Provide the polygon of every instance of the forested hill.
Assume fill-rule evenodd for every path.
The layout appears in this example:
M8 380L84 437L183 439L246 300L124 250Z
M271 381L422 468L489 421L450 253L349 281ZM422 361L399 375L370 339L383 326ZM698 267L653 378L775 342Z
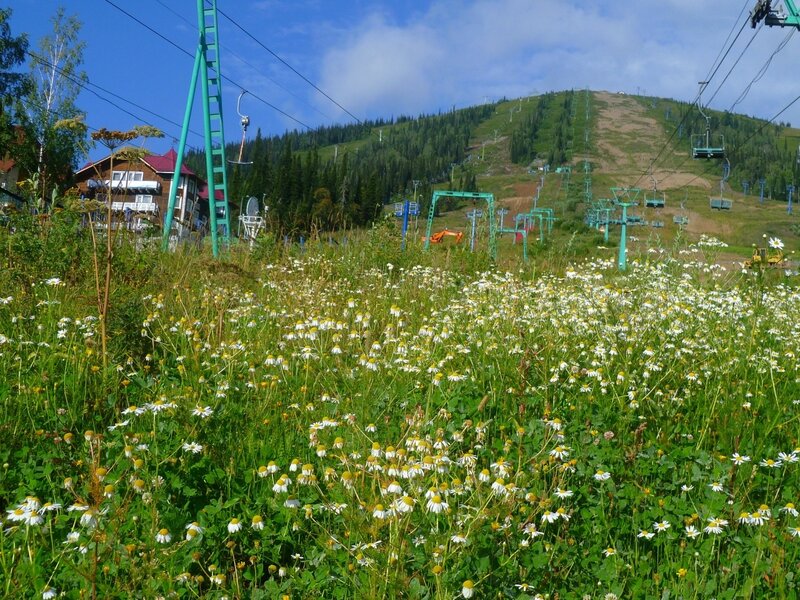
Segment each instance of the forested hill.
M496 112L495 104L480 106L412 119L406 118L347 126L328 127L305 133L291 132L279 137L264 137L259 133L245 144L244 157L253 165L229 167L231 198L243 198L252 195L264 199L270 207L270 218L278 221L279 228L288 233L303 233L315 228L327 230L348 226L365 226L380 213L387 200L414 187L413 180L419 181L417 193L420 198L429 196L433 185L447 181L452 172L451 165L463 163L476 127ZM477 189L476 176L472 174L452 183L460 189ZM201 173L202 159L197 153L186 159ZM227 148L228 157L238 153L238 146Z
M765 194L770 198L782 200L787 199L787 185L800 183L800 138L797 131L790 129L789 124L781 122L773 123L728 112L706 111L710 118L712 143L716 143L722 135L731 169L730 180L735 188L740 189L743 182L747 182L754 190L761 179L765 179ZM675 103L677 114L673 110L670 124L675 128L687 116L683 132L703 132L707 124L695 107L685 103ZM688 147L688 141L684 141L684 146Z
M254 164L246 166L229 165L230 199L236 211L241 200L251 195L264 200L270 208L269 217L275 229L293 235L365 225L380 214L385 203L413 196L415 187L423 211L434 187L498 193L498 173L523 172L525 168L544 165L578 164L586 158L592 162L594 176L613 178L617 174L604 160L600 147L612 147L616 153L637 155L642 166L658 155L665 168L685 171L707 187L718 184L720 168L713 162L685 160L691 154L692 136L704 133L707 123L695 105L661 98L625 97L626 107L644 111L660 130L649 146L624 144L612 129L603 126L603 116L589 108L597 94L563 91L412 118L405 117L320 128L311 132L289 132L281 136L264 137L259 133L244 145L244 159ZM707 110L714 144L723 138L731 168L727 184L739 192L746 186L755 191L764 179L766 197L785 200L789 185L798 181L800 135L786 123L774 123L735 114ZM189 164L202 173L202 158L197 153L188 157ZM483 161L487 146L492 150L493 170ZM227 151L229 157L238 155L238 143L231 143ZM619 117L624 127L625 113Z

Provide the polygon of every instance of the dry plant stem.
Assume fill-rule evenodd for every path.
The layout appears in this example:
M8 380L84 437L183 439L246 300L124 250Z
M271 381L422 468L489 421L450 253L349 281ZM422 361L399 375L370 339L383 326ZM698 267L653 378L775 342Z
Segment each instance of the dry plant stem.
M100 284L100 278L97 247L97 241L94 222L92 220L91 213L88 213L89 226L92 242L93 251L92 255L95 283L96 299L98 311L99 313L101 311L102 303Z
M105 372L108 366L107 351L107 318L109 307L112 270L113 247L112 230L111 228L113 215L112 211L113 201L113 170L114 162L112 153L110 166L112 179L109 183L110 193L107 201L106 224L106 244L105 277L100 314L101 324L101 335L103 366Z
M98 308L100 323L102 357L104 372L108 367L107 344L108 339L107 320L110 302L112 271L113 247L114 238L112 233L114 178L114 149L120 144L140 136L154 136L160 133L153 128L137 128L126 132L111 131L104 129L99 130L92 134L93 139L98 140L110 150L109 180L108 193L106 199L106 249L104 282L102 290L100 288L96 241L93 234L94 261L96 284L98 296Z

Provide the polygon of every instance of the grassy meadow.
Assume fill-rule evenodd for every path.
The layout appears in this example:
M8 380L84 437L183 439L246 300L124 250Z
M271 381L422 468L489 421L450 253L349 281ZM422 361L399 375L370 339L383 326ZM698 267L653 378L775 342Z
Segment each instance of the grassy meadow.
M168 255L125 239L115 249L106 352L102 351L92 244L66 212L44 228L33 222L0 229L4 252L0 297L0 596L11 598L226 598L433 599L796 598L800 542L800 384L800 297L794 273L719 268L720 243L708 238L632 255L628 272L619 274L615 260L572 257L561 247L544 250L526 265L515 251L504 252L497 267L457 246L422 252L416 241L403 254L395 227L380 225L337 246L323 243L287 248L265 237L252 252L236 246L220 262L191 250Z

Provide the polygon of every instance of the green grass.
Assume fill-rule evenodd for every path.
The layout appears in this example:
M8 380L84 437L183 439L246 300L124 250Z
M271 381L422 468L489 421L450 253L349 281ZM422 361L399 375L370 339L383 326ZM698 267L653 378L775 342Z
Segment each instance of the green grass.
M617 273L615 249L595 250L603 259L580 257L597 235L562 232L542 246L533 244L527 265L508 236L501 240L499 265L452 245L423 253L417 242L401 253L395 224L386 222L337 246L311 241L302 253L265 238L250 255L243 247L221 260L120 247L112 315L116 324L108 371L101 367L91 279L83 267L53 261L0 229L7 255L0 315L0 521L0 586L5 597L40 597L50 586L66 597L468 598L471 581L475 597L583 597L794 598L798 549L798 421L798 294L795 275L719 269L715 260L725 249L713 240L662 246L654 252L633 242L628 273ZM147 263L150 277L131 277Z
M68 210L43 225L23 218L0 230L0 441L0 597L46 597L50 586L65 597L410 598L438 600L460 597L577 598L794 598L798 553L800 423L797 268L742 272L738 264L766 237L780 237L793 250L800 232L781 204L732 193L733 211L714 212L701 181L667 197L667 209L635 209L648 220L665 220L665 228L630 227L628 272L616 271L619 228L612 227L609 240L582 225L584 94L576 91L572 178L548 174L538 206L554 208L559 219L542 244L531 232L528 263L510 234L498 238L498 263L487 260L485 220L478 226L477 253L449 242L423 252L424 216L402 252L394 216L367 230L309 242L303 250L265 235L252 251L240 244L219 262L190 250L169 256L125 240L115 251L108 369L103 369L89 239ZM476 130L473 155L487 139L484 159L473 163L482 190L494 193L500 206L539 176L509 162L509 133L536 103L531 99L509 124L510 100ZM601 172L593 162L592 193L601 198L627 174ZM433 231L447 226L469 233L465 203L436 219ZM666 166L701 176L709 166L675 153ZM683 197L691 226L682 232L671 221ZM616 141L628 154L648 150L621 134ZM590 126L595 132L601 103L593 94ZM651 116L664 119L661 101Z

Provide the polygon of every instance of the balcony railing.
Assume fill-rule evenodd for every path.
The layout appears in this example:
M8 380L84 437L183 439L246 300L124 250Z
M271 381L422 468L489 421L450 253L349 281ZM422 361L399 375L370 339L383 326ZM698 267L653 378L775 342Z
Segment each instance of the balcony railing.
M127 210L130 210L135 213L158 213L158 205L154 202L122 202L116 201L112 203L112 210L123 212Z
M147 193L160 194L161 188L160 182L155 180L136 181L120 180L113 180L115 181L104 180L102 183L102 187L107 188L111 185L113 190L125 190L134 193Z

